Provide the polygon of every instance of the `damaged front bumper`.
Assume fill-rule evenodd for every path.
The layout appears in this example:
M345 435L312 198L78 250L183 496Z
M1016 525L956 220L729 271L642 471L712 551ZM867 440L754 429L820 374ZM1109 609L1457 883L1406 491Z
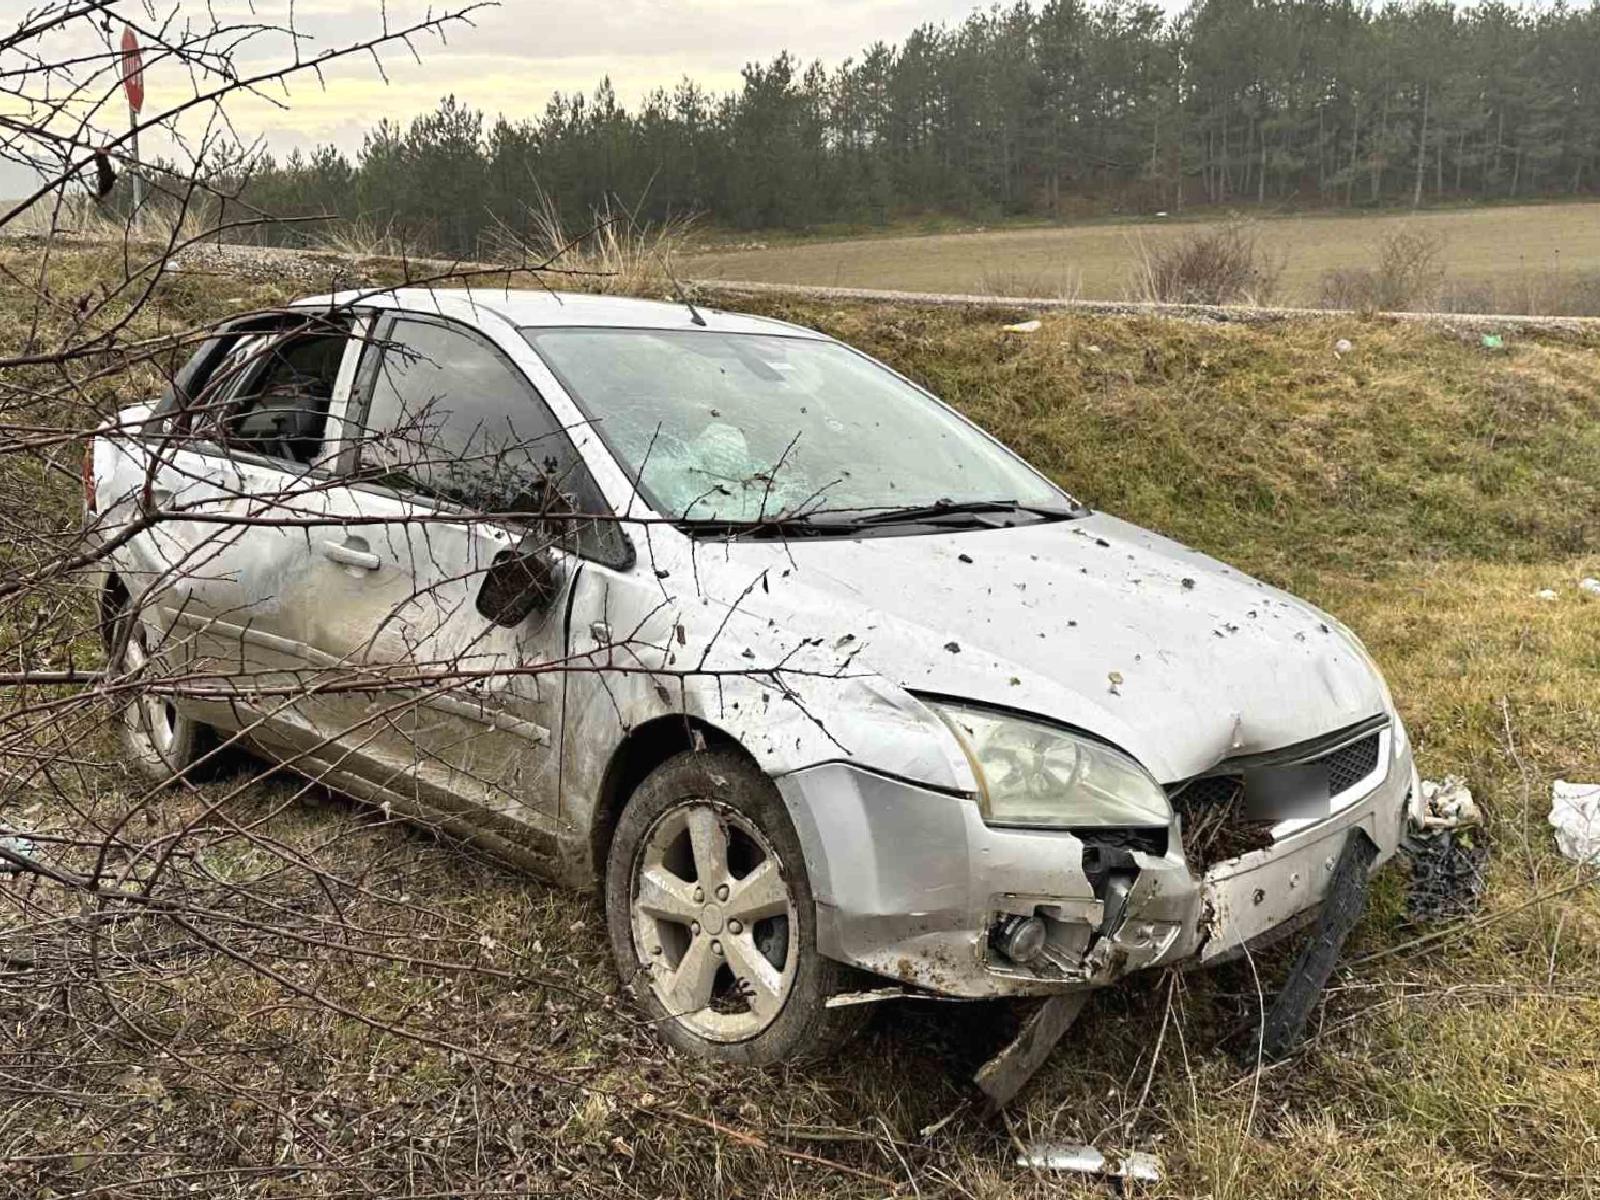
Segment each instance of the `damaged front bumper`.
M1353 829L1361 829L1377 848L1374 870L1394 854L1403 833L1416 780L1408 747L1386 728L1378 771L1336 799L1330 816L1277 829L1274 845L1219 863L1197 878L1185 862L1177 831L1043 831L986 826L976 802L888 778L845 764L828 764L784 775L777 782L801 838L817 906L819 950L827 956L915 988L965 998L1044 995L1106 984L1135 970L1178 962L1210 963L1295 926L1314 912L1328 890L1342 847ZM1045 949L1025 965L1006 957L994 934L1010 919L1040 917L1046 929Z

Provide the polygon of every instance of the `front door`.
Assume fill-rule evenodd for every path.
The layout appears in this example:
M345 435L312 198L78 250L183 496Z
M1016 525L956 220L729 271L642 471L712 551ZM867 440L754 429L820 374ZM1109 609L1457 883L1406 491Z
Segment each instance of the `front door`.
M309 700L332 763L424 816L469 815L472 823L545 856L553 855L570 590L582 552L621 533L609 523L584 533L569 528L552 552L555 585L519 621L502 624L479 612L479 593L495 557L516 548L535 523L517 515L556 503L569 512L596 514L599 496L568 439L522 372L477 332L437 318L393 317L380 328L363 369L347 432L346 485L327 495L329 525L314 534L306 656L320 674Z

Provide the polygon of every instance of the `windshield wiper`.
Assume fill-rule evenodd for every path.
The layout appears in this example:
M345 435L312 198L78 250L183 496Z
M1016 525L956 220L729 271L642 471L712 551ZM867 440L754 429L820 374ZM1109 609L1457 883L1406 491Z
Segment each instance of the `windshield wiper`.
M998 528L1011 523L981 521L984 514L1025 514L1040 521L1062 521L1086 516L1090 512L1085 506L1024 504L1008 499L961 501L940 500L930 505L875 510L860 514L837 510L782 514L762 519L707 517L687 517L677 522L678 527L692 536L761 537L817 537L850 535L868 529L907 524Z
M802 513L778 515L761 519L709 517L687 517L676 522L678 528L691 536L766 537L791 537L837 536L852 533L857 527L852 521Z
M857 528L904 523L944 523L946 518L994 513L1024 513L1046 520L1069 520L1087 515L1088 509L1082 506L1023 504L1013 499L991 499L961 502L941 500L929 505L887 509L849 518L849 523Z

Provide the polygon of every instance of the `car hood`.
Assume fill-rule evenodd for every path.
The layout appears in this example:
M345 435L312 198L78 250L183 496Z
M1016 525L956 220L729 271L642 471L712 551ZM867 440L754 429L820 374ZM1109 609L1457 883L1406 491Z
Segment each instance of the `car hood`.
M1164 784L1191 776L1230 756L1276 749L1343 728L1387 709L1385 686L1357 641L1336 622L1310 605L1193 550L1103 513L1080 519L1005 529L927 535L733 542L706 556L702 582L725 601L803 637L815 637L906 690L1037 714L1093 733L1129 751Z

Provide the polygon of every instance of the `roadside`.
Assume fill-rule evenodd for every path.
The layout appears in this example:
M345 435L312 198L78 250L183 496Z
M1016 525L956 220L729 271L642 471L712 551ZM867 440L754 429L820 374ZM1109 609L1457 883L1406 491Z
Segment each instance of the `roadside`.
M1225 1051L1225 1034L1250 1020L1286 972L1289 949L1202 973L1147 976L1099 994L1006 1126L981 1121L965 1104L970 1070L1002 1037L1006 1015L991 1005L887 1008L847 1059L808 1069L716 1071L666 1052L614 989L595 906L364 808L281 781L232 776L150 806L151 830L248 828L258 841L201 863L220 878L271 881L274 925L211 912L197 930L238 950L247 965L176 937L161 960L119 958L130 926L100 925L106 954L49 961L70 1004L15 1007L5 1062L26 1089L0 1111L0 1189L42 1178L56 1194L235 1187L240 1194L663 1194L844 1197L1103 1195L1101 1186L1015 1166L1012 1136L1158 1154L1167 1178L1144 1196L1551 1197L1600 1190L1600 889L1555 851L1545 820L1551 779L1600 779L1600 715L1593 702L1600 606L1576 581L1600 573L1600 336L1591 325L1523 328L1496 350L1436 319L1235 318L965 298L945 305L760 289L726 296L744 308L824 328L929 386L1088 502L1173 536L1329 608L1361 635L1390 678L1428 776L1463 773L1486 811L1490 882L1477 918L1432 931L1406 924L1403 870L1385 872L1304 1049L1283 1066L1247 1072ZM332 287L444 276L453 265L225 248L193 252L129 333L130 338ZM29 820L66 829L125 810L142 795L101 728L82 728L60 806ZM78 480L70 446L42 477L21 470L4 480L19 520L49 536L72 519ZM305 857L352 881L337 921L323 921L314 879L284 867ZM109 260L70 251L59 266L57 296L96 286ZM130 402L154 371L87 381L104 405ZM25 316L34 300L14 279L0 283L0 313ZM67 1062L60 1048L97 1021L105 1042ZM88 593L67 583L60 604L82 612ZM1022 335L1002 328L1037 310L1040 328ZM50 308L46 337L73 314Z
M819 302L847 302L945 308L1012 310L1022 314L1050 312L1166 318L1213 323L1257 325L1302 320L1354 322L1359 314L1338 310L1282 306L1170 304L824 286L749 280L695 278L682 281L695 297L791 297ZM329 252L231 244L200 243L183 250L172 262L179 271L214 272L255 280L292 282L309 291L391 285L406 281L468 276L490 287L514 277L518 286L585 287L590 281L565 279L560 273L534 274L519 264L382 257L358 258ZM1577 334L1600 331L1600 317L1560 317L1528 315L1394 312L1373 314L1365 318L1432 326L1469 333L1498 332Z

